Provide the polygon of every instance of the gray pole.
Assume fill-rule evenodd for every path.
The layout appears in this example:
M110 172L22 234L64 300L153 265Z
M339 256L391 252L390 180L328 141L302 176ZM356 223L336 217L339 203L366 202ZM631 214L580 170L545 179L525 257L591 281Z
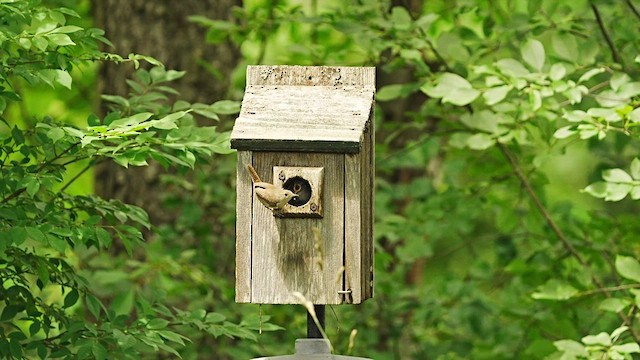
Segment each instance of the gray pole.
M317 326L313 318L309 312L307 312L307 338L314 339L319 339L323 338L322 332L325 328L325 305L314 305L314 309L320 326L320 330Z

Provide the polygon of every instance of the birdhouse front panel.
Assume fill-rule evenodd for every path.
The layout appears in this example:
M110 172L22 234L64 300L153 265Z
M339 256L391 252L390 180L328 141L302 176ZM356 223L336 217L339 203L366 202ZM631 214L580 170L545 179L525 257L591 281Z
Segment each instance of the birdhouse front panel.
M373 247L372 242L373 208L373 114L374 68L301 67L297 66L250 66L247 73L247 88L240 115L231 134L232 147L238 149L236 260L236 302L283 304L300 303L303 298L315 304L359 303L373 296Z

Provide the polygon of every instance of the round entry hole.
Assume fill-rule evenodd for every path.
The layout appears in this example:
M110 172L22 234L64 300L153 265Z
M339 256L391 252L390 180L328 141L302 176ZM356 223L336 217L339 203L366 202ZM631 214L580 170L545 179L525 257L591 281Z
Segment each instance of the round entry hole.
M283 185L284 188L291 191L297 195L297 197L290 200L289 203L290 205L299 207L304 205L310 201L312 191L310 183L306 179L296 176L286 180Z

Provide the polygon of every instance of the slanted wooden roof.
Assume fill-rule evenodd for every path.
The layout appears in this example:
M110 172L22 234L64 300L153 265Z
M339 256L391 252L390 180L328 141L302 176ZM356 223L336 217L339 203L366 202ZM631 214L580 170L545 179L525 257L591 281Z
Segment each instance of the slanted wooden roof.
M236 121L231 136L231 147L240 150L310 152L336 152L355 153L359 152L364 133L368 127L373 108L375 85L375 69L371 67L314 67L292 66L250 66L247 70L247 84L240 114Z

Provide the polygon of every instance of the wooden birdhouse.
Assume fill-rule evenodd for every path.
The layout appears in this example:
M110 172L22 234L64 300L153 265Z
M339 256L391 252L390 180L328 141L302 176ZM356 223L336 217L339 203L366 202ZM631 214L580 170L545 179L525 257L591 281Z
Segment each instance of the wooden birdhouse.
M296 292L315 304L359 303L373 296L373 263L374 115L375 68L366 67L250 66L247 70L247 83L241 111L231 134L231 147L238 150L237 187L236 301L243 303L292 304L301 302ZM247 164L254 166L259 179L297 194L278 211L273 211L256 198Z

